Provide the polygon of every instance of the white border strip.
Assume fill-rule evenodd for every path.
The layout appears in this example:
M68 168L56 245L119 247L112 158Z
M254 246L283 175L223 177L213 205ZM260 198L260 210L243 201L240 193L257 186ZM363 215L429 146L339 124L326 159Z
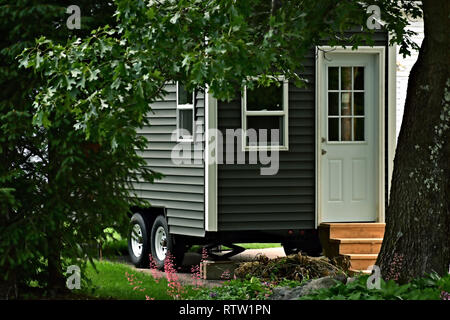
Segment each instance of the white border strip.
M205 146L204 151L205 173L205 231L215 232L218 231L217 189L217 163L216 159L217 147L217 141L215 136L211 142L211 133L210 129L217 130L217 108L218 104L216 99L209 93L208 86L205 91L205 124L204 122L205 134L204 140ZM210 153L212 148L213 154Z

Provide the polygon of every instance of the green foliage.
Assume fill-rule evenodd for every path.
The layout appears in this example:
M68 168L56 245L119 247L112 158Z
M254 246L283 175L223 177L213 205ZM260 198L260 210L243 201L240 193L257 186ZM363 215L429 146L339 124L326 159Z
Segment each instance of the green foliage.
M157 280L147 273L135 270L129 266L120 263L116 263L105 261L95 261L95 268L89 264L86 270L83 278L88 284L82 286L80 290L75 290L75 292L103 299L138 300L146 300L147 298L157 300L173 300L173 297L168 293L169 285L168 280L163 277ZM184 286L180 299L190 299L198 294L196 290L191 286Z
M381 284L380 289L367 289L367 283L368 275L360 276L348 284L339 283L333 287L328 289L321 289L310 295L300 298L303 300L437 300L442 299L443 292L449 292L450 288L450 274L441 278L436 274L431 274L422 278L416 279L407 284L401 285L392 280L386 282L381 279Z
M239 279L235 279L227 281L220 287L208 288L204 288L199 291L197 295L191 297L191 299L206 300L265 300L269 298L272 293L274 287L283 286L295 287L301 285L301 282L286 279L279 282L265 282L258 278L249 276L246 280Z
M259 279L255 277L250 278L252 279L245 280L241 280L237 279L226 281L222 286L200 290L198 294L192 298L194 299L203 300L263 300L268 298L272 292L272 289Z
M127 239L122 237L118 232L111 228L106 229L107 235L104 243L102 243L102 253L103 257L115 257L120 256L127 255L128 251L128 243Z
M119 263L113 263L105 261L95 261L95 270L92 266L88 266L84 274L90 281L88 286L82 286L79 292L103 299L141 300L145 300L147 295L158 300L171 300L171 296L167 294L167 279L162 279L157 282L150 275L134 270L130 267ZM126 271L129 275L133 274L136 282L143 281L139 288L133 289L135 286L131 285L127 278Z
M51 43L61 49L69 37L76 36L84 37L90 34L91 29L113 22L112 14L114 9L108 1L81 1L77 3L82 9L82 29L71 31L64 26L68 16L65 11L71 1L50 1L13 0L0 2L0 30L4 36L0 44L0 152L0 280L15 284L27 284L33 282L40 286L46 285L51 277L60 276L67 264L85 265L85 259L97 254L96 243L105 237L103 229L114 224L123 233L128 225L127 212L130 206L139 202L129 197L130 179L135 179L139 176L151 182L156 175L147 169L141 169L144 163L135 150L143 147L145 141L135 138L135 123L128 124L126 119L117 114L96 123L103 132L116 131L115 138L91 139L81 130L75 130L76 113L67 112L69 100L59 93L54 110L42 113L34 102L36 93L47 86L46 75L19 67L29 65L41 68L47 64L40 53L30 61L31 57L19 62L15 57L26 47ZM52 275L49 269L50 256L56 267ZM76 67L69 74L77 75Z

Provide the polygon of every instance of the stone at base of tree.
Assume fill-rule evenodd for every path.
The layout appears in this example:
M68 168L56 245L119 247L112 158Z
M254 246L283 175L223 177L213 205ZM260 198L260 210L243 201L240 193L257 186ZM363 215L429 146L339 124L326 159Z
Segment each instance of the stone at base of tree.
M308 282L301 286L293 288L287 287L282 287L274 288L273 295L269 298L272 300L295 300L301 297L309 294L316 290L323 289L331 288L338 282L346 283L347 279L344 275L341 275L333 277L324 277L312 280Z

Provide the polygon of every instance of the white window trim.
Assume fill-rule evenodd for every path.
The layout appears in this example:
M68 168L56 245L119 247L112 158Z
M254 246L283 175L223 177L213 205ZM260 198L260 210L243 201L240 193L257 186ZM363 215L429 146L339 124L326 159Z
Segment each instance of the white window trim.
M176 85L176 126L177 138L177 142L194 142L195 130L195 112L194 108L195 98L195 94L193 91L192 95L192 99L193 103L191 104L179 104L179 83L177 80ZM180 138L181 135L180 132L179 124L180 110L192 110L192 132L190 137L186 137Z
M242 138L242 151L269 151L273 150L284 151L289 151L289 118L288 114L289 104L289 81L283 76L279 76L278 79L283 82L283 102L282 100L283 107L283 111L247 111L247 87L245 86L241 96L241 108L242 112L241 119L242 117L242 122L241 126L243 131ZM284 116L283 127L283 145L277 146L247 146L246 144L247 116Z

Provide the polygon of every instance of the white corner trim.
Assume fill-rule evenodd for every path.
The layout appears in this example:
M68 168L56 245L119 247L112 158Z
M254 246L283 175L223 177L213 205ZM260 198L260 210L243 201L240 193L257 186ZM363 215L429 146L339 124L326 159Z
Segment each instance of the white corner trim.
M319 204L321 199L319 196L319 184L318 182L320 178L319 167L320 163L318 158L320 142L320 121L318 109L319 105L319 97L320 97L318 84L322 76L319 76L319 72L322 72L322 68L323 67L319 68L319 64L323 63L323 57L318 53L320 53L317 46L315 48L315 123L316 129L315 136L316 134L315 151L315 156L316 160L315 167L315 179L316 177L315 186L315 228L317 229L319 225L319 220L321 220L321 216L318 214L321 209L321 205Z
M324 51L335 53L349 53L374 54L378 56L378 72L379 76L378 87L379 91L378 122L378 148L377 152L378 156L378 177L377 181L378 187L378 191L377 222L384 222L385 220L385 138L385 65L386 67L385 59L386 51L384 46L360 46L357 50L353 50L349 47L316 46L316 116L316 144L315 148L316 154L316 227L322 222L321 201L321 189L320 182L321 175L320 168L321 158L320 147L321 131L320 120L321 106L323 102L320 93L320 85L323 81Z
M396 107L397 99L396 95L397 75L397 44L388 47L388 115L388 202L389 200L391 184L394 162L397 139L396 140L397 124ZM391 38L389 35L389 42Z
M205 174L205 231L215 232L218 231L218 219L217 196L217 161L216 157L217 149L217 138L211 133L212 129L214 133L217 128L217 108L218 104L216 99L209 93L208 87L206 87L205 94L205 125L204 123L205 130L204 141L205 145L204 152ZM215 137L210 141L213 136Z

